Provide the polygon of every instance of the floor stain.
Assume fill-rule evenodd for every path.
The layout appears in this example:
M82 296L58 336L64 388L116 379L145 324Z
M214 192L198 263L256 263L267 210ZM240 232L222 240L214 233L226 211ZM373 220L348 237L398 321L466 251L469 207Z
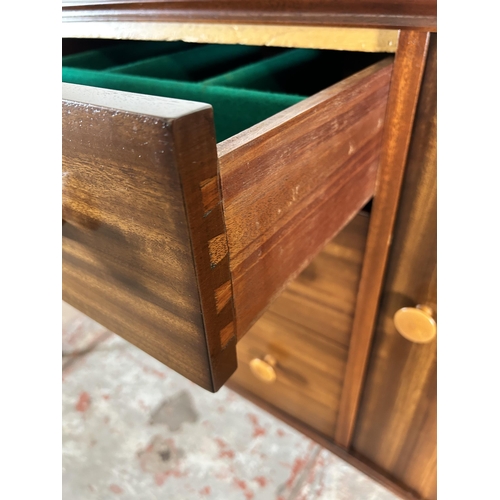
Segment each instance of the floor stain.
M182 477L188 473L181 471L181 459L184 454L182 450L177 448L173 440L156 434L152 439L146 448L138 453L138 457L140 466L143 471L152 474L157 485L161 487L168 477Z
M224 387L216 395L203 390L118 337L111 335L95 349L89 350L100 327L88 321L88 326L78 332L79 337L63 343L66 351L87 353L71 358L72 364L63 371L63 498L71 499L124 500L148 499L169 500L341 500L397 500L395 496L326 450L311 442L304 436ZM75 311L70 319L78 321Z
M241 489L246 499L247 500L251 500L254 498L254 494L248 487L245 481L237 478L236 479L235 477L234 482L237 488Z
M257 416L254 414L248 414L248 416L253 426L253 438L256 438L260 436L264 436L266 434L266 430L260 425Z
M200 490L199 493L199 494L203 496L206 496L210 495L211 491L211 490L210 486L206 486Z
M123 493L123 489L118 485L114 484L111 484L109 488L111 492L112 492L115 494L119 494Z
M176 394L171 398L163 402L153 413L150 420L150 424L166 424L171 432L179 431L184 423L193 423L197 422L199 417L194 407L193 401L189 393L183 390Z
M231 449L229 449L227 443L223 440L220 438L214 438L215 443L216 442L220 449L218 457L221 458L225 458L234 459L235 457L235 452Z
M75 407L76 410L83 413L87 411L90 405L91 400L89 395L87 392L83 391L80 395Z

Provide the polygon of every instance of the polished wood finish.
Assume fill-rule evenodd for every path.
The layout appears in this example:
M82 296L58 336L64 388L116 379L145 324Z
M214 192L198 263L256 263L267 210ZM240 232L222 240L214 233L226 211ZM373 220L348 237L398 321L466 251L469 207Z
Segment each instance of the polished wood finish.
M400 192L412 130L413 121L427 53L429 34L412 31L402 31L395 60L387 111L380 163L368 237L366 256L364 261L350 346L346 374L335 437L336 443L348 449L352 438L377 312L399 199Z
M353 441L355 450L410 487L423 498L432 500L436 499L436 339L427 344L417 344L407 341L397 333L392 319L395 312L402 307L411 307L419 303L426 304L436 311L436 249L437 245L436 172L437 168L436 147L436 37L431 40L428 60L416 117L416 123L409 155L387 278L384 289L369 368Z
M261 46L313 48L318 49L359 51L364 52L381 52L390 53L395 52L397 47L398 31L374 28L353 28L314 26L296 26L243 24L159 22L158 21L96 22L91 21L83 22L62 23L62 37L116 39L168 41L183 41L193 43L208 43L254 45Z
M437 4L436 0L286 0L199 0L99 0L62 0L64 21L165 21L188 22L209 22L300 25L319 25L357 27L374 27L398 29L405 29L409 28L430 31L436 31Z
M287 286L270 307L274 313L304 326L320 335L333 341L347 351L349 345L356 302L358 287L366 242L369 219L366 213L362 212L355 217L332 241L328 243L300 275Z
M64 298L71 304L205 388L216 391L236 368L235 345L271 302L337 232L341 230L373 194L392 62L390 57L321 92L218 145L219 167L218 171L211 108L207 105L82 86L64 84L73 97L64 106L63 134L64 178L63 206L64 262ZM221 202L220 181L223 189L224 209Z
M308 276L306 270L273 303L263 330L293 323L295 337L305 334L301 326L305 320L319 346L334 345L340 349L350 347L341 401L335 438L341 446L332 443L331 426L325 435L303 422L305 417L294 418L290 410L284 411L266 400L276 401L276 395L259 397L231 379L228 385L340 456L404 498L436 499L436 391L436 341L423 345L411 344L396 333L391 318L397 308L422 303L436 307L435 234L435 86L428 75L435 71L435 45L431 44L429 62L419 106L403 189L400 213L397 219L388 273L377 321L377 310L399 194L426 50L427 34L416 31L436 31L436 0L402 1L375 0L370 2L293 0L287 2L269 1L143 1L74 1L63 1L63 36L164 40L179 39L198 42L249 43L282 46L296 46L358 50L347 46L322 46L324 40L331 44L345 43L329 33L323 37L311 31L294 38L269 40L266 28L294 31L297 27L334 29L345 27L351 44L354 28L414 30L401 34L385 129L384 147L356 315L352 342L349 334L352 318L342 312L337 315L317 284L322 280L314 272L294 295L286 293ZM75 248L81 230L90 238L93 229L80 227L75 221L63 225L63 234L75 238L68 243ZM215 308L218 313L230 299L229 286L225 282L214 289ZM208 176L202 189L204 204L213 198L214 176ZM216 239L209 246L209 258L216 261L225 245ZM364 383L373 328L376 323L375 340L368 367L368 376ZM262 346L269 338L263 332L254 350L264 357ZM329 279L334 299L340 303L338 283ZM240 342L241 350L252 344L253 332ZM81 292L85 291L87 277L77 275ZM317 370L308 359L300 363L302 369ZM97 261L92 254L84 264L88 270ZM186 279L192 286L194 270ZM322 294L328 306L324 308L320 298ZM197 354L183 363L195 362ZM231 338L230 329L221 338ZM324 258L324 251L313 262ZM147 333L144 343L152 342ZM408 494L406 484L414 492ZM110 256L105 257L116 267ZM106 288L104 280L98 286ZM144 329L143 318L138 321Z
M358 214L323 250L311 263L284 291L238 345L238 369L230 380L327 436L333 436L347 357L347 341L351 328L368 227L368 216ZM275 361L273 368L276 377L271 384L262 381L252 373L252 362L270 358ZM321 321L314 322L316 315Z
M344 227L372 196L374 192L392 63L390 57L358 73L218 145L219 162L231 268L238 339L245 334L255 321L291 280L302 270L330 239Z
M217 161L212 111L209 105L67 84L63 84L63 262L63 299L83 312L206 389L216 391L236 368L236 359L232 296L226 289L231 286L224 226L217 180Z

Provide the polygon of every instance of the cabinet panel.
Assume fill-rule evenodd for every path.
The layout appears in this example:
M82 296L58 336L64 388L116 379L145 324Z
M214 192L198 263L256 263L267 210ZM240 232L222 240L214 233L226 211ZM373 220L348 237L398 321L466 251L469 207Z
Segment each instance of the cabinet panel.
M436 339L426 344L415 344L403 338L394 328L393 315L402 307L426 304L436 311L436 243L437 239L436 206L436 121L436 36L432 37L417 114L391 256L363 395L353 441L353 449L427 500L436 498L436 458L437 454L436 435Z
M322 251L309 265L283 292L238 344L238 369L232 377L231 382L302 422L323 435L333 437L344 375L347 352L367 234L369 219L365 214L358 214ZM252 363L258 360L265 360L271 357L275 379L270 383L252 372Z

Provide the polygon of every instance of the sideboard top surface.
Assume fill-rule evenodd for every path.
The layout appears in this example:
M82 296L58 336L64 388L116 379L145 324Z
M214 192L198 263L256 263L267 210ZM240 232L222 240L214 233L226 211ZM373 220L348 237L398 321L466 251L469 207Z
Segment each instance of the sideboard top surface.
M202 22L299 25L306 26L327 26L402 29L414 29L428 31L437 31L437 0L340 0L333 2L329 0L162 0L86 0L63 0L63 21L143 21L184 22L193 23Z

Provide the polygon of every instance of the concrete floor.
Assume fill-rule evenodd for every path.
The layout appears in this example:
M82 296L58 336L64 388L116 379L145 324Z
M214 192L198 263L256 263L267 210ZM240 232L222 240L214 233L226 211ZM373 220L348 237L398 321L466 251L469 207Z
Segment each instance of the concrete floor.
M295 430L228 389L223 388L215 395L203 390L122 339L63 303L63 500L99 499L170 500L396 500L396 496L362 473Z

